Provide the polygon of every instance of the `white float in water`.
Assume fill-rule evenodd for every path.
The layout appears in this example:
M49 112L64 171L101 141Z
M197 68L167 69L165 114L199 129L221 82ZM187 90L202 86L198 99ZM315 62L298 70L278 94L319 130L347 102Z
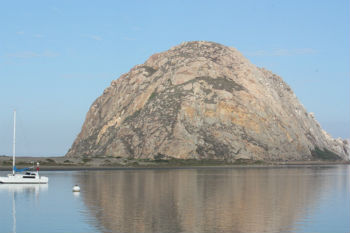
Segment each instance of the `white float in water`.
M74 192L80 192L80 187L77 185L75 185L72 190Z

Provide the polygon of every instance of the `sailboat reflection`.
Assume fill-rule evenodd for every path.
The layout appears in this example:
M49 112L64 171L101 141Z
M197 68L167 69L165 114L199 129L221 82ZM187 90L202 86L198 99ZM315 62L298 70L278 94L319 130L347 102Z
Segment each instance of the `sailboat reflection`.
M17 185L9 184L1 184L0 187L0 192L4 192L8 191L12 196L12 214L13 224L12 233L16 233L16 199L17 195L22 194L26 194L33 195L33 193L36 198L38 198L40 192L43 191L47 191L48 189L48 184L15 184Z
M0 187L0 192L3 191L7 191L11 193L33 193L36 195L38 195L40 191L47 191L48 189L48 184L15 184L17 185L9 184L1 184Z

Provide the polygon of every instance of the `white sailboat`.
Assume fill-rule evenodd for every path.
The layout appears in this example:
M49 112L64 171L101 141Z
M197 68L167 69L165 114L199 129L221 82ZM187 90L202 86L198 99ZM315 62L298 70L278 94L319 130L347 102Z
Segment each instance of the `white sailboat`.
M27 171L31 168L19 169L17 169L15 165L15 157L16 137L16 111L14 111L14 121L13 142L13 159L12 174L8 174L8 176L6 177L0 177L0 183L7 184L44 184L48 183L48 177L42 176L39 175L39 163L37 163L37 167L36 172L31 171ZM20 171L25 171L25 173L15 173L18 172L22 172Z

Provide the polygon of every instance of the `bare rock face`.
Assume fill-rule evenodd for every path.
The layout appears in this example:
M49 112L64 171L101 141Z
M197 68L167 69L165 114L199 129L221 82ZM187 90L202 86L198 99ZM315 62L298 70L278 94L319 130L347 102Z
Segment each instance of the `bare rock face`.
M66 156L113 156L143 158L153 158L157 156L190 159L220 159L231 161L238 159L269 160L302 160L311 159L318 153L328 152L348 161L350 148L347 142L340 139L334 139L325 132L314 118L313 114L306 111L288 85L278 76L269 71L257 67L252 64L235 49L215 43L198 41L183 43L164 52L152 55L144 64L135 66L127 73L115 80L91 106L81 131Z

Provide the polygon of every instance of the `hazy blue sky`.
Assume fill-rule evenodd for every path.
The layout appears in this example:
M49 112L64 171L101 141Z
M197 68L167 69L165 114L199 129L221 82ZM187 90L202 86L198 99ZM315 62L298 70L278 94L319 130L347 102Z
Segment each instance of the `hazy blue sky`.
M81 128L87 111L92 103L112 81L136 65L142 63L154 53L163 51L184 41L201 40L213 41L236 48L240 51L257 66L266 68L283 77L309 112L314 112L317 120L333 137L350 138L349 85L349 0L322 1L318 0L286 1L269 0L243 1L189 1L86 1L70 0L48 1L14 1L0 1L0 154L11 154L12 140L12 120L13 108L18 109L17 151L19 155L40 156L64 155L70 147Z

